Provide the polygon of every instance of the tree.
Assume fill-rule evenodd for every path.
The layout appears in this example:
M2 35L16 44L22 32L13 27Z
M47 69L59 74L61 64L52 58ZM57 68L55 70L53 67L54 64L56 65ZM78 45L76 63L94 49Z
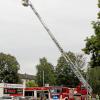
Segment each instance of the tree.
M56 68L57 83L58 85L62 85L70 87L74 87L79 84L79 81L71 69L68 62L67 64L65 60L62 55L58 60L58 62ZM70 58L75 65L77 65L78 68L81 72L81 67L82 69L85 63L85 60L82 59L84 58L83 55L80 54L79 56L79 54L75 55L75 54L71 52L69 52L65 54L68 54Z
M0 82L13 83L18 83L20 80L18 75L18 71L20 67L20 66L15 57L8 54L0 53Z
M99 91L100 87L100 11L98 14L98 20L97 21L93 21L92 23L94 31L94 35L93 35L85 40L86 41L86 45L84 49L82 49L86 54L91 55L91 58L89 63L90 67L88 72L87 72L89 76L89 82L91 85L93 89L93 92L96 93L100 93L100 89ZM100 9L100 0L98 0L98 6Z
M38 86L35 81L30 81L26 82L26 87L37 87Z
M93 35L89 38L87 37L88 38L84 41L86 41L86 45L84 49L82 49L86 54L91 55L90 66L93 68L98 66L99 68L100 66L100 21L99 20L95 22L94 20L92 23L94 31L95 34ZM98 14L98 19L100 19L100 11ZM100 9L100 0L97 1L99 1L98 6Z
M40 64L39 64L36 66L37 70L37 76L36 74L37 78L36 81L37 79L37 83L39 86L43 86L43 82L44 80L44 84L55 85L55 79L54 66L48 62L46 58L44 57L40 59Z
M100 94L100 68L98 67L94 68L89 68L87 73L88 73L89 80L88 78L88 80L93 89L93 92L96 93Z

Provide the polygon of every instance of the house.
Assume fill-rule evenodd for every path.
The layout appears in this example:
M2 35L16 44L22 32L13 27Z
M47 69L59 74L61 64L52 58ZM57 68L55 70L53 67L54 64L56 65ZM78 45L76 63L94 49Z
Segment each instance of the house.
M26 74L20 74L19 72L19 76L23 83L24 79L27 83L27 81L31 81L34 80L35 82L36 76L25 73Z

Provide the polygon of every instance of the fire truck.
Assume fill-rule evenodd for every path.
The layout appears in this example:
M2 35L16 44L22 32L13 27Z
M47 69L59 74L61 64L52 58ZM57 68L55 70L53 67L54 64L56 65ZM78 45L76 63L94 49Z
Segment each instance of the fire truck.
M85 79L81 73L78 68L78 64L76 63L75 65L73 62L70 58L69 55L67 55L61 46L53 35L51 31L41 17L37 11L34 7L30 0L22 0L22 5L26 7L30 6L30 7L37 17L42 25L43 25L44 28L47 32L50 37L57 47L64 58L67 64L69 64L70 67L73 72L77 77L79 80L87 90L89 95L90 94L92 93L92 88L91 87Z
M23 85L24 84L12 84L4 83L0 83L0 97L13 97L11 96L16 97L24 96L27 97L31 97L37 100L42 100L40 99L45 100L75 100L75 98L77 99L78 97L78 100L85 100L85 99L87 95L87 90L81 86L83 85L81 84L80 84L75 88L71 88L60 86L56 86L40 87L31 87L27 88L29 87L24 88Z
M25 96L30 97L32 97L38 100L42 100L40 99L45 100L86 100L87 96L87 90L84 88L80 86L82 85L79 85L75 88L71 88L59 86L55 86L45 87L37 87L25 88Z
M22 5L26 7L30 6L30 7L37 17L42 25L43 25L44 28L47 32L50 37L57 47L64 58L67 64L69 64L70 67L73 72L79 80L83 85L85 88L86 90L87 88L87 93L91 95L92 93L92 89L88 82L86 80L81 73L78 68L79 67L77 63L75 65L73 62L70 58L69 55L66 54L66 53L56 39L53 35L51 31L41 17L37 11L34 7L30 0L22 0ZM76 88L76 93L78 91Z
M33 98L40 100L42 97L42 100L68 100L69 96L69 88L65 87L53 86L49 86L51 87L39 87L25 88L25 96L31 97L35 97Z

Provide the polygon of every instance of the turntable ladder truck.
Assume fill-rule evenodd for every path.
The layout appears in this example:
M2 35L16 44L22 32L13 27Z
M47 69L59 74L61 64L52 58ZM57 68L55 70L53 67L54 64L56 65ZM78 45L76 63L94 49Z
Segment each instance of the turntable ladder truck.
M88 82L87 82L81 73L76 65L77 64L74 64L70 58L65 52L56 39L53 35L51 31L42 19L38 12L37 11L34 7L31 1L27 0L22 0L22 5L26 7L30 6L30 7L35 14L39 20L40 22L43 26L47 32L48 34L51 38L57 47L64 58L66 62L67 63L68 63L71 69L79 80L87 90L89 95L90 94L92 93L92 89Z

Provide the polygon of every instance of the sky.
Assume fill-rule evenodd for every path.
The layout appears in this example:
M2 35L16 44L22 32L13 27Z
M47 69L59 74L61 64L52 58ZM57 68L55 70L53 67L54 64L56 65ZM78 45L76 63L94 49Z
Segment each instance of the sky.
M49 60L47 61L51 63L56 66L58 58L60 57L60 53L55 45L35 15L30 8L31 7L23 7L21 4L21 0L1 0L0 3L0 52L2 52L6 54L10 54L13 56L15 56L20 65L20 73L26 73L35 75L36 73L36 65L39 64L39 59L43 57L45 57ZM84 53L80 50L85 47L85 39L93 34L94 34L94 32L92 28L91 21L95 21L97 17L98 8L97 6L98 0L31 0L35 8L39 13L52 32L53 34L59 42L63 49L67 52L67 51L71 51L77 53Z

